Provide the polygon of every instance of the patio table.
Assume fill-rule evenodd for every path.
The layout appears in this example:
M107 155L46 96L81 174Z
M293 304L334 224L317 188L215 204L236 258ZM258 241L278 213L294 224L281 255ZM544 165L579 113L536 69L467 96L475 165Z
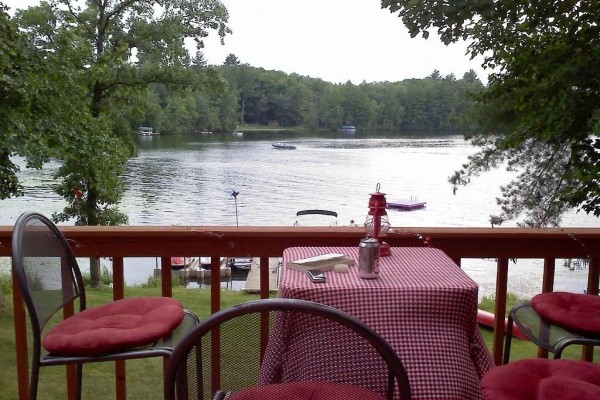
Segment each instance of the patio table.
M347 273L327 271L327 283L312 283L306 273L286 268L286 262L328 253L341 253L353 257L358 263L358 247L296 247L286 249L283 255L283 267L280 273L279 297L310 300L332 306L354 315L378 332L396 351L406 368L410 381L414 399L481 399L480 377L493 366L493 360L481 336L477 323L478 285L441 250L432 248L392 248L392 256L380 258L380 271L378 279L360 279L357 266L350 267ZM268 383L276 379L276 364L284 358L292 368L302 368L304 376L318 378L319 362L304 366L293 362L294 354L280 354L290 349L268 347L261 375L262 383ZM345 358L359 356L352 353L354 349L346 349L348 353L339 352L341 366ZM306 375L306 369L312 369L312 375Z

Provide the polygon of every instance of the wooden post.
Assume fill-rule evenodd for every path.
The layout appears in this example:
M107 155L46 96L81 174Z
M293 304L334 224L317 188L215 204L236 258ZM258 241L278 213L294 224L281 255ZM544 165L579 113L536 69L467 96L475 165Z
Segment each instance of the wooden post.
M502 257L503 258L498 258L497 265L495 305L495 313L493 343L493 357L496 365L501 365L503 356L503 345L505 330L505 320L506 306L507 290L508 268L508 258Z

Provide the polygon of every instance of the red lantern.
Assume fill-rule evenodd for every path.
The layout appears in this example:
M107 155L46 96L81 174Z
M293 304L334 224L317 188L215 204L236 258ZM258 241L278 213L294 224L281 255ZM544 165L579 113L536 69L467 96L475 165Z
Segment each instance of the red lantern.
M385 193L380 192L380 184L378 183L376 187L376 192L370 195L369 206L369 210L364 224L367 231L368 236L377 239L380 245L380 256L387 256L391 255L390 245L383 241L382 239L391 227L386 210L387 206L385 195Z

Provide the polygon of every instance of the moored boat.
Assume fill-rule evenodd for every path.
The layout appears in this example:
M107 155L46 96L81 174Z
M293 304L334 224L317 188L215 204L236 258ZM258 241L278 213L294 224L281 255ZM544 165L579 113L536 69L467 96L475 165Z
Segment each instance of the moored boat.
M253 260L252 258L231 258L228 263L228 266L233 269L244 270L250 270L252 266Z
M272 143L273 148L287 150L291 150L296 149L296 146L290 144L279 142L277 143Z
M160 132L155 132L152 127L147 127L141 126L139 127L138 128L138 134L142 136L152 136L160 134L158 133Z
M199 261L197 257L171 257L171 269L174 270L179 270L189 268L193 268L197 266Z
M200 268L206 270L210 270L211 268L211 257L200 257ZM220 266L222 267L226 264L226 258L224 257L220 257Z
M348 124L345 124L340 127L339 131L342 133L352 134L356 133L356 127L352 125Z
M309 209L305 210L301 210L296 213L296 220L294 224L294 226L298 226L302 224L299 223L299 219L298 217L305 215L310 215L308 216L317 215L324 215L334 217L335 219L334 225L330 225L333 226L337 226L337 219L338 215L337 212L321 209Z
M387 201L387 209L393 209L405 211L409 211L421 209L425 207L426 202L413 198L409 199L393 200Z

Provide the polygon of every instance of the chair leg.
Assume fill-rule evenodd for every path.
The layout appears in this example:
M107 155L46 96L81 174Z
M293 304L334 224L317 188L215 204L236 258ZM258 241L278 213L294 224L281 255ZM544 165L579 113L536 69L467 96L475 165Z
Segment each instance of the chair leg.
M36 400L37 398L38 385L39 377L39 371L40 367L39 363L34 361L31 367L31 372L29 386L29 394L28 396L29 400Z
M505 342L503 360L503 364L507 364L509 363L510 353L511 344L513 335L513 317L512 312L510 312L508 318L507 322L508 322L506 329L505 336Z
M77 391L76 396L77 394L77 400L81 400L82 396L82 377L83 363L82 365L81 363L76 365L77 385Z

